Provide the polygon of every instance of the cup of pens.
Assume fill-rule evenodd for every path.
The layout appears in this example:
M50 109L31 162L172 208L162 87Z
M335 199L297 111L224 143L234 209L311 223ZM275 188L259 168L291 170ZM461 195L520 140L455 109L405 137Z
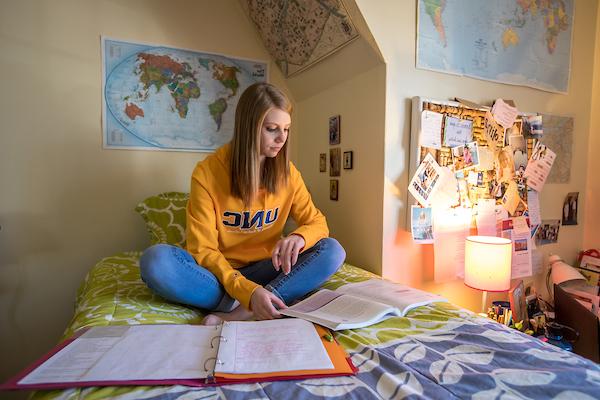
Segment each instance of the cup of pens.
M498 322L507 326L510 326L512 322L512 312L510 308L510 303L507 301L493 301L491 306L488 311L488 317Z

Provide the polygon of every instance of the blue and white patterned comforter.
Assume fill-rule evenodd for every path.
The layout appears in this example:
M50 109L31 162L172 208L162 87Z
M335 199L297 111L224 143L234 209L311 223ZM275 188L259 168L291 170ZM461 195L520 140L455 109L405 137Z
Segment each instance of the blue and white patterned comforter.
M447 399L558 399L574 400L600 399L600 366L590 361L447 303L437 303L412 310L406 317L395 317L366 328L336 332L335 336L349 354L358 371L357 376L197 388L180 386L146 387L106 387L37 392L33 399L180 399L343 399L393 399L416 398ZM140 279L137 263L139 253L131 252L104 259L91 270L79 291L75 315L64 336L69 336L76 330L85 326L116 324L166 323L198 323L202 316L197 310L167 303L148 291ZM368 279L374 276L358 268L346 264L324 285L332 290L346 283Z

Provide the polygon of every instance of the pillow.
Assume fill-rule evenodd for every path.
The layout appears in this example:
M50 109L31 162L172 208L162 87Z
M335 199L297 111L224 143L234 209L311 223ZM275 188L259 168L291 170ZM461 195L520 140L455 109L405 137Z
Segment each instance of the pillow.
M153 196L149 197L141 202L136 206L135 211L140 214L146 224L146 228L150 235L151 244L165 243L185 248L186 214L186 207L189 197L189 193L175 192L166 192Z

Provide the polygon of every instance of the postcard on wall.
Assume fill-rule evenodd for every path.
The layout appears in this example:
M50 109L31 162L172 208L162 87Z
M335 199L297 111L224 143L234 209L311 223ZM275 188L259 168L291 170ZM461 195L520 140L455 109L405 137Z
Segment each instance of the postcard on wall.
M424 110L421 115L421 133L419 137L419 146L437 149L441 149L442 125L444 115L443 114L427 110Z
M558 240L559 231L560 227L560 220L556 219L557 220L543 220L537 230L535 238L538 245L543 245L547 244L556 243Z
M488 110L485 115L485 119L484 136L488 143L488 145L491 149L495 149L499 146L503 146L504 144L505 129L501 125L497 123L492 114Z
M453 147L462 145L473 140L473 133L472 131L473 121L447 116L446 115L444 129L444 146Z
M433 243L433 228L432 207L421 207L414 204L411 208L411 230L414 243L423 244L428 244Z
M569 192L564 201L563 210L562 225L578 225L577 219L578 197L579 192Z
M494 162L494 167L496 174L495 181L502 182L508 182L513 180L515 173L514 168L514 164L513 155L510 147L504 147L497 152Z
M556 157L555 153L542 143L538 141L534 149L524 174L524 177L527 178L528 186L540 192L542 190Z
M517 179L523 179L525 170L528 162L526 140L522 135L513 135L508 138L510 147L512 150L512 158L513 156L515 174Z
M516 107L513 107L505 102L501 99L497 99L494 103L491 113L496 121L505 128L509 128L512 127L518 114L518 111Z
M507 210L510 215L514 215L521 200L519 194L517 185L514 181L510 181L508 184L503 197L502 196L502 201L503 207Z
M424 160L421 163L418 168L409 185L409 191L421 205L426 206L430 204L431 198L439 186L440 175L442 174L441 168L432 155L428 153Z
M542 117L541 115L535 115L531 116L523 116L523 132L524 136L532 138L538 139L542 138L543 134L543 130Z
M530 233L530 229L527 221L527 217L523 216L518 216L520 217L515 217L511 220L513 220L513 231L517 234L522 235L520 234L529 235Z
M465 144L454 147L451 150L452 156L452 160L454 171L459 171L467 168L476 167L479 165L479 154L477 142L473 141Z
M529 276L533 274L531 258L531 240L528 229L524 231L514 229L515 225L518 227L520 225L518 221L515 223L514 219L510 219L502 221L502 237L512 240L513 244L512 254L511 275L511 279Z

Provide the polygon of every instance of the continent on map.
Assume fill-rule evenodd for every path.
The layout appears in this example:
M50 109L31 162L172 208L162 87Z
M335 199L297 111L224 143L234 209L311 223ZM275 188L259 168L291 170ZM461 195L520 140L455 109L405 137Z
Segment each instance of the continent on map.
M518 35L514 30L510 28L506 28L503 33L502 36L502 40L503 46L505 49L510 46L516 46L518 45L520 40Z
M552 54L556 50L557 38L561 31L566 31L569 27L569 16L566 11L565 5L563 1L535 0L516 0L522 10L523 14L531 13L532 18L536 18L539 12L544 20L546 46L549 53Z
M222 121L222 117L228 106L226 100L222 98L218 98L217 100L212 103L208 106L210 114L215 122L217 126L217 131L220 129Z
M425 0L424 3L425 7L425 11L430 17L436 29L439 34L441 43L442 43L443 47L447 47L447 42L446 35L443 24L442 19L442 15L446 4L446 0Z
M125 113L131 120L135 120L136 117L144 117L144 111L134 103L126 103L125 109Z
M138 69L139 78L144 87L144 92L141 93L143 101L146 99L152 86L156 88L157 94L163 86L167 86L175 102L178 113L181 118L186 118L190 99L195 99L200 97L200 89L188 63L181 63L174 60L170 57L166 55L158 55L146 53L140 53L136 56L140 62Z
M213 63L213 78L221 83L225 87L231 90L231 97L235 96L240 85L236 74L240 72L240 69L234 66L228 66L222 63Z

